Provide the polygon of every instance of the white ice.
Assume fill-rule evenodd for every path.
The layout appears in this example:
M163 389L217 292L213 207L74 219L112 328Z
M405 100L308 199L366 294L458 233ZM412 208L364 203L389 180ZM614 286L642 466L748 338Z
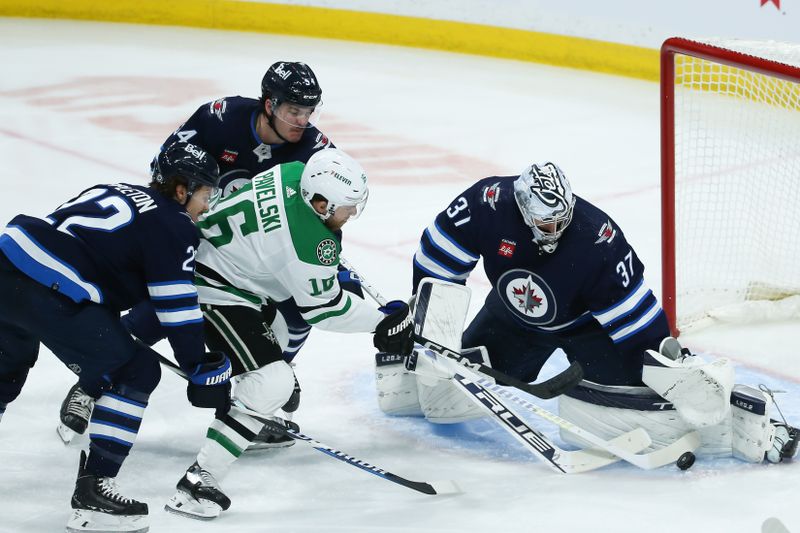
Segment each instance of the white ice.
M21 212L42 216L86 186L116 181L145 182L148 164L163 139L201 103L226 95L257 96L264 69L276 59L302 60L313 66L323 85L325 106L320 128L364 163L371 181L370 203L362 218L346 227L345 252L387 297L404 298L410 294L411 259L419 234L440 209L473 181L488 175L515 174L532 161L554 160L565 169L577 193L600 205L620 224L647 266L648 284L660 294L658 91L657 84L540 65L394 47L267 35L128 25L0 19L0 142L1 224ZM181 380L167 372L150 402L139 438L118 479L124 493L150 503L151 531L414 532L542 531L757 532L768 517L777 517L791 530L800 532L800 520L793 505L798 495L798 464L748 465L732 460L701 460L687 473L670 466L648 473L626 463L575 476L556 475L524 451L511 437L486 421L437 428L420 419L395 419L382 415L375 402L371 339L366 335L343 335L314 331L298 360L297 373L304 392L297 420L304 432L327 444L407 478L425 481L452 479L464 490L457 496L424 496L341 463L304 445L242 457L222 484L234 504L219 520L206 524L166 514L162 509L184 469L193 461L212 414L189 406ZM44 348L19 400L10 405L0 426L0 532L62 531L68 515L81 440L65 448L55 434L60 402L73 380L72 374ZM787 390L781 403L786 416L800 423L800 366L796 351L797 322L723 329L722 335L703 334L686 340L697 349L735 359L741 380ZM471 278L473 314L489 287L478 270ZM546 423L535 422L555 436Z

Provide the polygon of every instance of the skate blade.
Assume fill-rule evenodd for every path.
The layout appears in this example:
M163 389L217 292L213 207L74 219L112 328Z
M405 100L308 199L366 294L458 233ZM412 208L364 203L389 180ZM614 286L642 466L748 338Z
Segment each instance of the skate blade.
M180 491L172 497L164 507L167 512L192 519L204 521L209 521L217 518L222 510L218 504L205 500L197 500L189 495Z
M67 524L66 529L66 533L83 533L87 532L96 533L147 533L149 530L148 515L115 515L87 510L74 510Z
M247 452L263 450L278 449L292 447L295 443L294 439L289 441L282 442L276 443L270 443L260 442L252 443L247 447L245 451Z
M60 422L56 429L58 436L62 440L63 444L67 445L71 443L71 442L77 434L77 433Z

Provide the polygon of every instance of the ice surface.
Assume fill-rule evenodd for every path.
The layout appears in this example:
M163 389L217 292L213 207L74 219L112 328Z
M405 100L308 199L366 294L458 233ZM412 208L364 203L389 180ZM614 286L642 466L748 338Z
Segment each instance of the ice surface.
M493 174L514 174L533 161L554 160L567 172L577 193L599 204L620 224L646 264L648 284L660 293L658 203L658 85L525 63L400 48L265 35L126 25L0 19L0 96L1 224L20 212L41 216L87 185L117 181L145 182L150 160L163 138L202 103L228 94L257 95L263 70L276 59L305 60L321 78L325 105L320 127L339 145L361 160L371 179L370 204L361 219L346 227L345 254L388 299L409 296L412 256L420 233L438 211L474 180ZM298 361L297 373L304 392L296 419L305 434L389 471L417 481L456 480L463 494L428 497L366 474L298 443L294 448L244 455L222 484L234 504L219 520L209 523L191 521L161 511L185 468L192 463L212 414L189 406L180 379L167 371L152 398L138 440L118 479L124 493L150 503L152 532L247 531L314 532L635 532L757 532L768 517L778 517L791 530L800 531L800 520L793 506L800 486L798 464L772 466L701 460L687 473L668 467L646 473L622 462L594 472L570 476L553 474L497 427L485 421L438 427L421 420L388 418L379 411L374 393L372 340L366 335L339 335L314 330ZM55 434L59 404L74 379L65 367L44 349L19 400L11 405L0 424L0 532L61 531L67 519L81 440L65 448ZM701 333L686 340L698 349L732 357L738 363L738 381L787 390L782 405L785 415L800 423L800 375L796 323L732 328L720 335ZM474 314L489 286L477 270L470 280ZM537 424L557 439L548 424Z

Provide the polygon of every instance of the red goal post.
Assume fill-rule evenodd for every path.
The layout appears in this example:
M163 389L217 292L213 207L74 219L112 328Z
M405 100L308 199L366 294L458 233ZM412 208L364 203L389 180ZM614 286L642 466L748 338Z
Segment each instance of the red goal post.
M661 47L662 251L662 302L673 333L719 320L773 317L765 302L788 302L789 312L779 311L777 316L796 316L800 309L800 109L800 45L770 42L707 40L702 41L670 37Z

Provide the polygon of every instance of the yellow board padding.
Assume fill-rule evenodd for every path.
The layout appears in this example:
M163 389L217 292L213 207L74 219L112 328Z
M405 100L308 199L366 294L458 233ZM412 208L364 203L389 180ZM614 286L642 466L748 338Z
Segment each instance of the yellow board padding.
M659 75L659 52L653 49L582 38L467 23L337 9L227 0L60 0L0 0L0 16L70 19L180 26L293 35L407 46L534 62L656 81Z

